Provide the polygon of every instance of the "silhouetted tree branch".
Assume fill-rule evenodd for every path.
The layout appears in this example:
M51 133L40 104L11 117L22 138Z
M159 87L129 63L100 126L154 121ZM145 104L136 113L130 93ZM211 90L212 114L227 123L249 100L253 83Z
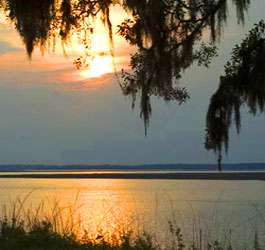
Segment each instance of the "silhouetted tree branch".
M240 110L243 105L248 106L249 112L254 115L258 112L265 112L265 26L264 21L260 21L249 33L239 46L238 44L234 49L233 48L231 61L228 62L225 67L225 75L220 77L220 84L218 89L211 99L207 115L206 124L206 136L205 147L210 150L214 150L218 154L218 158L221 159L222 153L222 148L227 153L229 142L229 129L234 123L236 126L237 132L240 133L241 123L241 117Z

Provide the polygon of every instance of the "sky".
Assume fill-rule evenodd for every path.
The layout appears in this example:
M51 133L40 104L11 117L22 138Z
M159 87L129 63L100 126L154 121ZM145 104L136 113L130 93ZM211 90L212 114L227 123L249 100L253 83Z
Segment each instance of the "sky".
M162 100L151 98L153 112L146 137L144 133L144 125L139 116L139 102L132 111L130 98L125 98L122 94L116 77L113 73L112 59L108 54L109 46L105 28L98 22L92 45L92 53L97 57L92 61L90 69L77 70L72 61L82 54L83 49L73 36L72 43L66 46L66 56L59 44L54 51L42 53L36 47L30 62L19 36L12 26L1 16L0 35L0 164L116 164L215 163L216 159L215 154L204 149L205 125L206 114L211 95L217 90L220 75L224 74L224 65L229 59L232 48L242 40L250 28L261 19L265 19L265 0L254 0L251 6L244 26L237 24L234 10L230 10L230 15L225 32L219 44L219 56L215 58L209 68L205 68L194 65L187 70L179 84L186 87L191 97L186 103L180 106L174 102L167 104ZM242 128L239 136L233 128L230 132L230 144L228 156L224 156L223 161L231 163L248 162L265 162L265 118L264 114L252 117L245 108L242 112ZM117 70L128 69L129 55L136 49L131 47L119 36L114 36L115 55L115 63ZM125 16L118 7L110 12L114 26L120 23ZM106 52L105 56L96 56L101 52Z

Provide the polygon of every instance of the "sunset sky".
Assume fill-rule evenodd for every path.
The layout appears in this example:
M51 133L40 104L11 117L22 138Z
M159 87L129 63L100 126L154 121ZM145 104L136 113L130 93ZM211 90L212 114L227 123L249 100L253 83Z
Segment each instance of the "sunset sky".
M113 69L112 57L110 56L108 36L104 27L99 20L96 24L97 28L93 36L91 55L96 58L90 61L90 68L77 70L72 61L82 54L84 49L74 36L69 44L65 46L66 56L58 43L54 52L52 48L43 54L35 47L31 62L28 58L21 39L12 26L7 22L1 13L0 18L0 164L136 164L159 163L214 163L216 159L214 153L204 150L205 120L207 109L211 96L217 89L220 75L223 74L226 61L230 59L230 53L233 47L241 41L254 24L265 18L265 0L257 0L252 4L244 27L237 24L234 10L230 10L230 15L225 32L219 45L219 57L215 58L208 69L194 65L185 72L184 76L180 81L181 86L186 86L192 98L180 106L175 103L166 104L163 100L152 99L153 112L147 136L144 135L144 125L139 116L138 102L135 109L131 110L131 100L123 96ZM234 129L231 130L230 148L228 157L224 157L224 162L265 162L265 119L264 114L253 118L246 109L242 114L242 129L239 137ZM129 69L129 55L136 50L131 47L122 38L115 34L114 40L115 52L115 64L118 71L122 69ZM123 21L125 14L118 7L110 12L114 27Z

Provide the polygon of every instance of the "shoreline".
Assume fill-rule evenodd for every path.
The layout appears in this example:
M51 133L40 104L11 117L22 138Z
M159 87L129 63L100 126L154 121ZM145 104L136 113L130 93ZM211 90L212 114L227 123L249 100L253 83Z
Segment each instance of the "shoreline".
M216 172L205 173L207 172L200 173L180 172L178 173L97 173L85 174L87 173L79 174L64 173L50 174L40 174L36 173L26 174L28 173L14 174L6 175L0 174L0 178L26 178L49 179L100 179L98 178L107 179L157 179L180 180L260 180L265 181L265 172L236 172L238 173L232 172L233 173L225 172L220 173Z

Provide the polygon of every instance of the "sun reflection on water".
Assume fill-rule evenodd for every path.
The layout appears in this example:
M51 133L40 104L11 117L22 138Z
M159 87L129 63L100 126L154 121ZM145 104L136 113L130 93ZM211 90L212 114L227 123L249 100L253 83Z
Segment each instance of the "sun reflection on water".
M21 200L26 197L22 210L21 217L25 218L26 224L28 219L33 218L38 214L38 219L43 220L50 220L55 227L54 230L60 232L71 230L76 234L78 238L86 237L93 240L97 239L109 242L115 238L119 239L126 231L130 231L131 223L135 214L135 207L133 202L124 202L132 199L130 192L125 191L126 181L115 179L111 180L103 179L99 182L96 180L72 180L63 179L58 182L51 180L39 179L41 180L31 180L30 183L26 179L25 183L18 180L18 183L23 185L19 192L11 193L13 192L6 193L0 202L0 210L4 203L8 214L12 215L12 210L15 204L19 205Z
M220 181L217 186L216 181L172 180L137 180L113 179L2 179L0 183L0 209L5 205L6 210L12 217L12 210L9 210L10 202L18 197L21 201L27 197L21 210L21 216L30 214L32 219L37 213L39 218L49 218L53 220L56 213L58 220L52 224L64 229L73 229L78 236L82 237L85 229L89 239L111 241L115 235L119 238L124 232L140 233L143 228L149 233L157 233L157 240L164 242L168 241L169 226L168 222L174 220L183 230L186 235L192 237L194 226L194 219L198 219L201 224L201 219L206 222L212 218L216 219L213 213L217 208L220 221L231 218L230 211L235 216L233 220L235 224L242 223L242 218L250 225L258 226L253 216L253 207L248 202L254 199L260 208L264 208L264 188L263 183L242 181L234 182ZM212 224L206 224L206 230L212 229ZM41 202L41 211L36 212ZM251 221L245 218L252 218Z

